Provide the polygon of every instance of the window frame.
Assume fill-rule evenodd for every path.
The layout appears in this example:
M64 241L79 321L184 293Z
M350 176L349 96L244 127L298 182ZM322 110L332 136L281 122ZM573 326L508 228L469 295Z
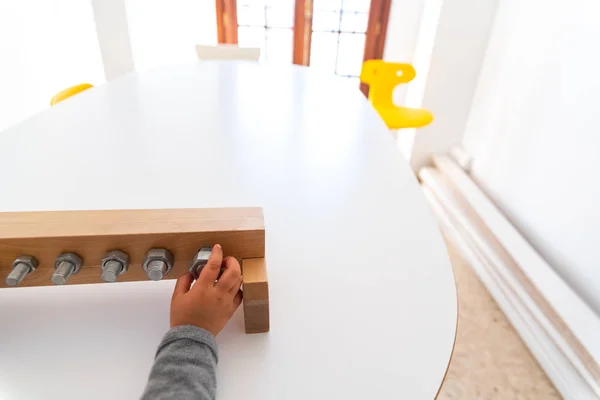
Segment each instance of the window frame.
M216 12L217 32L218 44L238 44L237 4L236 0L216 0Z
M363 57L363 62L372 59L382 59L384 50L391 4L391 0L371 0L367 29L365 33L365 43ZM309 66L312 34L313 8L313 0L295 0L294 11L293 42L292 63L298 65ZM238 44L237 0L216 0L217 35L219 44ZM364 94L368 94L368 86L361 83L360 87Z

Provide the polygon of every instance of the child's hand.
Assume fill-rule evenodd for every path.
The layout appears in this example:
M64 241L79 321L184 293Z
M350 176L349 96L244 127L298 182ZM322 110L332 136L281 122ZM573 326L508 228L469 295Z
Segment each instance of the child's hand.
M170 322L171 327L183 325L192 325L205 329L216 336L224 327L242 301L242 292L240 288L242 284L241 268L239 263L234 257L228 257L224 260L221 246L217 244L213 248L210 258L200 274L194 286L190 289L193 279L192 273L187 273L178 279L175 287L171 303ZM226 270L215 283L222 266Z

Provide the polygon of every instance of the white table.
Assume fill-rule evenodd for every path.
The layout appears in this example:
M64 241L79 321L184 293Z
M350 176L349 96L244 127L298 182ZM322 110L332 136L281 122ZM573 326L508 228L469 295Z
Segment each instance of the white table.
M455 336L457 313L455 283L442 237L414 177L380 118L356 88L340 79L316 74L300 67L269 67L248 63L205 63L165 68L122 77L81 94L0 133L0 211L262 206L266 220L271 306L271 333L244 335L241 308L217 339L220 352L218 399L433 399L447 370ZM174 281L163 281L0 290L0 398L21 399L53 398L70 399L135 399L142 393L158 342L168 328L169 301Z

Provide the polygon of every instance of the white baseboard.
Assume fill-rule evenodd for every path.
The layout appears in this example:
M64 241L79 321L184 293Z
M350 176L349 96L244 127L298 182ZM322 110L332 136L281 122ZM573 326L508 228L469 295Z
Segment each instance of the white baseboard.
M422 168L419 173L425 193L449 238L465 256L561 394L567 399L600 399L600 369L598 365L600 338L600 320L591 310L535 251L460 167L447 156L433 157L437 168Z

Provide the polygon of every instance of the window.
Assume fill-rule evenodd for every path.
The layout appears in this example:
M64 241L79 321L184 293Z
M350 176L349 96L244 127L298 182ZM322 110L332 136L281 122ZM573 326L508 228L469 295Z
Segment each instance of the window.
M273 62L288 62L292 59L294 15L294 0L286 0L268 1L262 0L238 0L237 7L238 44L243 47L261 47L261 59Z
M262 59L271 62L291 62L301 65L309 65L317 69L335 74L357 83L363 60L370 59L380 59L382 56L390 4L390 0L217 0L217 27L219 43L231 43L246 47L261 47Z
M340 76L345 77L357 82L359 77L363 59L366 34L367 30L370 0L315 0L313 14L310 65L322 70L334 73Z

